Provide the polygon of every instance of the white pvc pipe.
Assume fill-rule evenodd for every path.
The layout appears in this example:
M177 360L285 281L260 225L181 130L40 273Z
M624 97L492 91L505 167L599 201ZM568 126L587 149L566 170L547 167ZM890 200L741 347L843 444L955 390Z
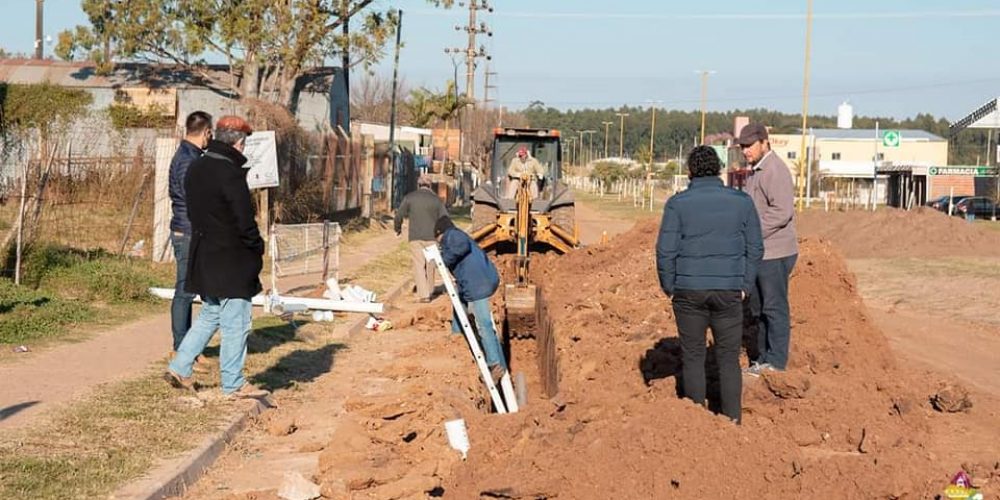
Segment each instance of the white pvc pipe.
M376 314L382 314L384 310L384 304L373 302L359 302L286 296L277 296L277 302L284 310L295 309L300 309L296 306L302 306L311 310L322 310ZM153 287L148 290L154 296L165 299L173 299L174 289ZM251 303L256 306L263 306L269 298L259 294L251 298ZM201 297L196 296L195 301L201 302Z

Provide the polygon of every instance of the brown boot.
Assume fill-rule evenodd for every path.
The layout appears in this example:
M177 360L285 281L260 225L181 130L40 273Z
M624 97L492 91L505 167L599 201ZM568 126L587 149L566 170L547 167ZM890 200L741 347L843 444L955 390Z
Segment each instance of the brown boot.
M193 377L183 377L168 368L163 378L175 388L187 390L192 392L196 392L194 385Z

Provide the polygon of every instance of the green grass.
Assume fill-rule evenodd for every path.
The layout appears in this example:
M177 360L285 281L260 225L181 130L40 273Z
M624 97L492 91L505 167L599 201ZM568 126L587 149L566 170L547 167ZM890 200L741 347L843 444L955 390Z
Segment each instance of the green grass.
M5 435L0 444L0 498L22 498L47 499L103 497L127 481L138 477L150 468L156 459L189 448L206 432L219 424L221 415L230 414L226 407L233 404L221 399L210 401L202 408L188 407L177 400L178 392L170 387L154 372L137 379L119 382L104 386L88 399L74 404L53 415L51 420L27 430Z
M188 450L237 410L236 404L219 397L219 371L196 376L205 407L191 407L178 398L187 394L170 387L160 376L162 364L141 378L104 385L97 393L54 414L51 418L23 430L0 433L0 498L60 499L65 498L103 498L150 470L158 460ZM278 317L266 316L255 319L249 338L245 374L250 382L273 391L289 391L293 394L332 368L336 355L345 345L330 341L330 334L338 323L298 322L298 330ZM205 350L210 359L218 356L218 341Z
M346 276L343 281L347 283L355 284L372 291L379 295L383 295L401 280L411 271L411 260L409 247L407 242L401 242L395 249L379 256Z
M603 197L583 191L577 190L574 194L578 202L585 204L599 212L607 216L625 219L637 219L661 215L665 198L663 198L663 194L659 195L654 194L654 206L653 211L649 210L647 198L645 208L634 206L631 197L618 201L618 194L607 194Z
M0 278L0 344L36 342L70 336L89 326L106 326L130 319L155 307L153 298L147 292L148 287L168 285L173 279L173 265L154 265L147 261L118 257L102 250L82 251L60 246L42 245L27 250L24 256L22 286L16 286L10 278Z

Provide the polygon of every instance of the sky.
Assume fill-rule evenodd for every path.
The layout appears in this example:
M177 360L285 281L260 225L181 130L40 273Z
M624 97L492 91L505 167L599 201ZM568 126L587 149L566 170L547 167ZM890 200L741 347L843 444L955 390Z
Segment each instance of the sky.
M614 107L626 105L688 110L699 108L701 92L699 70L711 70L707 88L708 110L767 108L788 112L801 112L806 26L806 0L716 0L712 3L682 0L493 0L494 13L479 13L494 34L479 40L493 59L479 62L475 95L482 98L484 68L497 73L491 77L491 98L514 110L536 101L561 109ZM1000 94L1000 67L996 61L1000 2L992 0L815 0L812 33L809 114L835 115L838 103L849 100L857 115L907 117L923 112L956 120ZM453 28L468 21L467 8L437 9L425 0L376 0L376 6L404 9L400 70L408 85L442 89L454 72L453 60L442 49L466 46L466 34ZM4 0L4 16L0 17L0 46L9 51L30 53L34 34L34 0ZM46 0L45 33L54 39L61 30L86 22L78 0ZM391 76L391 46L384 61L372 69L381 75ZM459 61L459 87L465 91L464 63Z

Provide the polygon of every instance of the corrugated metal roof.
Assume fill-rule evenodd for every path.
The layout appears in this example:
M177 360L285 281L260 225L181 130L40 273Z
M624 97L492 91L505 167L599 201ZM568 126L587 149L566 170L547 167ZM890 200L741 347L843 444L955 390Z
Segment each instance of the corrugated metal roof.
M175 66L137 63L118 63L110 75L98 75L95 64L87 62L71 62L51 60L19 59L0 59L0 81L11 83L30 84L47 82L66 87L95 88L114 88L136 86L155 88L171 88L204 87L209 86L201 74ZM225 82L229 80L228 66L223 65L208 65L203 70L216 80ZM312 69L307 76L321 78L331 75L334 68L325 67Z
M813 129L812 133L819 139L871 140L875 140L876 135L875 129L835 129ZM946 141L941 137L923 130L913 129L899 129L900 137L903 142L910 141Z

